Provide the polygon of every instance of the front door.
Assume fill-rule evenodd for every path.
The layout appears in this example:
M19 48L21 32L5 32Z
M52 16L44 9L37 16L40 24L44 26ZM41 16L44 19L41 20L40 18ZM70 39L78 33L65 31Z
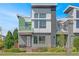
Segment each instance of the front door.
M27 40L26 47L31 47L32 46L31 43L32 45L32 40L31 36L27 36Z

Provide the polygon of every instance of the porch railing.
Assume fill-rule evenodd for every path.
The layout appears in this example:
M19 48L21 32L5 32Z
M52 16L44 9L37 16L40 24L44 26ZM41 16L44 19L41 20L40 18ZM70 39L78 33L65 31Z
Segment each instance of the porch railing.
M19 31L21 31L32 32L34 30L30 27L21 26L20 28L19 26Z

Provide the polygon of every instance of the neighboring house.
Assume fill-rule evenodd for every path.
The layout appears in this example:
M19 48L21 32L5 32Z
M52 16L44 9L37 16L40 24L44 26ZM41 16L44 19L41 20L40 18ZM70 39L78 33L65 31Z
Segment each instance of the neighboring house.
M39 4L32 4L32 6L31 17L18 16L20 15L17 16L19 20L19 48L28 48L29 47L33 49L40 48L45 48L45 47L49 48L56 47L56 4L52 4L51 3L49 4L48 4L44 3L46 4L40 3L42 4L37 3Z
M68 40L70 40L71 39L71 43L73 45L73 40L75 36L79 36L79 7L76 7L76 6L71 6L72 5L68 6L64 11L65 14L68 14L68 16L64 18L61 18L61 21L57 21L57 28L58 30L57 30L57 34L61 34L63 32L64 34L66 34L66 39L67 39L67 42L68 42ZM65 20L65 21L64 20ZM67 43L68 44L68 43Z
M4 41L5 40L5 36L3 35L1 35L2 40Z
M69 16L67 19L66 23L69 21L67 20L71 20L69 19L73 20L73 26L72 24L73 29L73 33L76 35L79 35L79 7L73 6L68 6L64 11L64 13L68 14ZM67 26L68 26L68 25L67 24Z
M63 22L64 26L61 25L61 26L60 26L61 28L58 28L58 29L62 29L62 26L64 30L68 32L68 25L70 25L68 24L69 20L72 20L73 21L73 25L72 26L73 29L72 30L73 30L73 34L75 34L75 35L79 35L79 7L73 6L70 5L70 6L69 6L64 10L64 13L68 14L68 16L66 18L61 18L61 22ZM59 21L57 21L58 23L57 24L59 23ZM65 21L64 21L65 20ZM64 22L63 21L64 21ZM59 27L59 26L58 27ZM58 31L59 31L59 30Z
M68 25L69 20L72 20L73 22L72 29L73 27L73 32L75 35L79 35L79 7L73 6L69 5L71 6L69 6L64 10L64 14L65 13L69 15L65 18L63 18L62 17L61 22L65 23L64 24L64 27L63 28L66 28L63 30L68 31L68 27L69 23ZM62 28L62 25L60 26L61 28L57 28L60 29ZM63 22L63 20L67 20L65 21ZM58 23L57 24L60 22L58 21L57 20ZM59 25L57 26L59 27ZM60 30L58 30L58 31L59 31Z
M4 34L3 36L2 33L2 28L0 26L0 37L3 41L5 38Z

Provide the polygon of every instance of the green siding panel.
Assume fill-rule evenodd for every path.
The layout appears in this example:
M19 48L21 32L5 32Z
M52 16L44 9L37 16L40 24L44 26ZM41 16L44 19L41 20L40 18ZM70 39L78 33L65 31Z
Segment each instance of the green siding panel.
M25 19L23 17L19 16L18 19L19 17L19 28L21 28L25 26Z
M25 24L25 19L22 17L20 17L19 22L19 26L24 26Z

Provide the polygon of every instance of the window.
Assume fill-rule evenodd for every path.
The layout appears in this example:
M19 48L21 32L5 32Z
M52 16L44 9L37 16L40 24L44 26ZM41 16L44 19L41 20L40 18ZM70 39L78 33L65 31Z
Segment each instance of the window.
M28 29L29 27L29 22L25 22L25 28Z
M46 13L35 13L34 16L34 18L46 18Z
M34 44L36 44L38 43L38 37L36 36L34 36L34 42L33 40Z
M38 18L38 13L35 13L34 16L34 18Z
M39 18L46 18L46 13L40 13L39 16Z
M39 28L46 28L46 20L40 20L39 23Z
M42 44L40 43L45 44L45 36L39 36L39 44Z
M76 20L76 28L79 28L79 20Z
M46 20L35 20L34 23L34 28L38 28L39 25L39 28L46 28Z
M34 43L35 44L39 44L37 43L41 44L45 44L45 36L34 36L33 44Z
M38 28L38 20L35 20L34 23L34 28Z
M76 13L76 17L79 18L79 10L77 10Z

